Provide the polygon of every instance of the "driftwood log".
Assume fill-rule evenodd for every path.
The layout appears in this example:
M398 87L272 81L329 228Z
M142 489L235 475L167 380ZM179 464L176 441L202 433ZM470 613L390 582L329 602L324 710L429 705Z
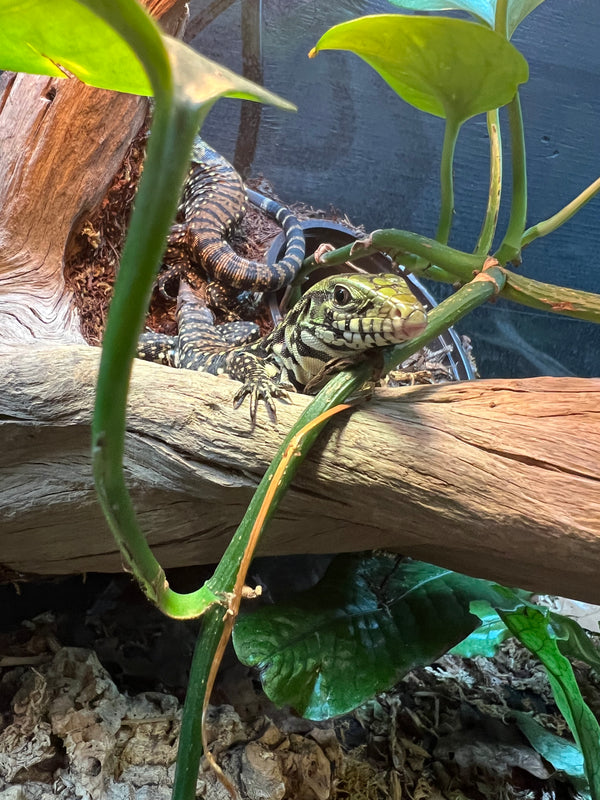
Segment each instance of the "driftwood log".
M543 379L486 381L381 391L362 409L342 414L310 454L264 538L262 553L337 552L381 547L509 584L600 602L600 461L600 380ZM232 410L231 400L237 384L228 380L136 361L131 387L126 467L143 528L165 567L216 561L233 534L254 489L287 430L309 398L294 396L290 405L280 404L277 430L261 415L253 430L246 409ZM99 351L89 347L33 348L0 357L2 444L0 467L2 478L2 562L12 570L41 573L120 569L120 560L94 496L89 453L89 426Z
M544 378L519 381L490 381L377 393L375 401L335 421L302 468L262 543L262 553L336 552L385 547L458 570L516 585L600 602L600 381ZM79 220L100 202L147 110L145 101L46 77L0 75L0 496L0 561L8 573L54 574L121 569L120 559L94 496L89 451L89 428L99 351L84 344L79 319L63 277L65 255ZM277 430L261 419L252 431L245 410L232 411L233 382L139 362L133 370L125 467L143 527L164 567L215 561L223 551L242 516L252 492L286 431L308 399L296 396L289 406L281 405Z

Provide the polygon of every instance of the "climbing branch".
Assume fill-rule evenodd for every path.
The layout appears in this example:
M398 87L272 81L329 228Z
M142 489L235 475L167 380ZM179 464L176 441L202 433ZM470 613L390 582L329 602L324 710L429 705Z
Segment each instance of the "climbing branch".
M337 552L384 547L468 573L526 587L599 602L600 536L600 380L538 378L527 380L498 380L381 391L365 407L334 423L305 463L262 541L262 553ZM238 385L226 379L137 362L133 373L126 454L127 473L144 531L164 567L216 562L236 529L254 489L285 433L309 399L298 395L279 407L279 428L273 429L264 414L252 430L245 408L233 412L230 402ZM121 569L121 562L94 495L89 452L89 425L99 352L94 348L70 346L0 354L0 417L5 445L0 456L4 487L0 519L3 567L14 572L48 574Z

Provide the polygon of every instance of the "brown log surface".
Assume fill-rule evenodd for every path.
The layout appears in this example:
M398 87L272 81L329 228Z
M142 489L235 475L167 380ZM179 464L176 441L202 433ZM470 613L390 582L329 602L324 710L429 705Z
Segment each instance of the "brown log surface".
M261 544L261 553L339 552L382 547L502 583L600 602L600 464L600 380L537 378L525 380L491 380L398 390L378 390L375 400L333 422L305 462ZM126 450L126 469L142 527L164 567L213 562L222 554L275 450L309 398L295 395L289 405L279 403L279 428L272 428L263 413L252 430L245 407L234 412L230 401L238 385L230 380L136 361L132 379ZM99 350L74 346L67 348L36 348L17 354L0 354L0 433L1 563L12 570L45 574L121 569L120 559L94 496L89 449L89 427Z
M63 278L65 255L71 231L81 217L90 211L102 198L145 114L146 104L142 98L91 88L76 81L7 73L0 77L0 344L23 344L32 340L59 342L82 342L78 317Z
M147 102L145 98L94 88L75 80L5 72L0 75L0 346L19 346L34 341L83 343L78 315L64 280L65 259L71 236L80 221L102 200L130 145L146 116ZM181 27L186 11L182 0L149 0L146 4L167 30L177 32Z

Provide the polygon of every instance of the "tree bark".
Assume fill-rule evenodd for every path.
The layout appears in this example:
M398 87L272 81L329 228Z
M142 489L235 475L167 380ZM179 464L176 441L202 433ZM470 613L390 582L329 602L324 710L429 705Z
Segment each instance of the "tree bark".
M263 539L262 554L317 553L387 548L463 572L517 586L600 602L600 465L600 380L540 378L525 380L494 380L376 392L376 399L335 420L308 457ZM142 527L164 567L216 562L232 536L254 489L289 427L309 400L296 394L289 405L278 404L279 425L273 429L262 412L253 430L245 406L234 412L230 402L238 384L226 379L136 361L133 372L128 419L126 469ZM0 455L2 563L12 571L47 574L121 569L121 562L94 495L89 449L89 427L99 350L73 346L66 348L42 348L0 357L2 448Z
M92 210L102 199L130 144L145 118L147 107L146 98L93 88L78 81L6 72L0 75L0 346L21 346L35 340L53 343L83 343L78 316L64 279L64 267L71 234L80 219ZM146 5L172 33L181 25L182 0L153 0Z

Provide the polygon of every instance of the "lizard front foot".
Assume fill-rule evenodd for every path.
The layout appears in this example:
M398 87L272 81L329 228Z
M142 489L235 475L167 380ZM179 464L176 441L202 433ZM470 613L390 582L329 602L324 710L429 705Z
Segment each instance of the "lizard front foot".
M258 401L263 401L271 423L275 424L277 421L277 416L276 405L274 401L275 398L286 400L290 399L289 393L286 387L288 384L280 384L265 376L261 376L247 380L243 385L236 393L233 399L233 406L236 410L241 405L246 397L249 396L250 412L250 417L252 424L255 424L258 405Z

